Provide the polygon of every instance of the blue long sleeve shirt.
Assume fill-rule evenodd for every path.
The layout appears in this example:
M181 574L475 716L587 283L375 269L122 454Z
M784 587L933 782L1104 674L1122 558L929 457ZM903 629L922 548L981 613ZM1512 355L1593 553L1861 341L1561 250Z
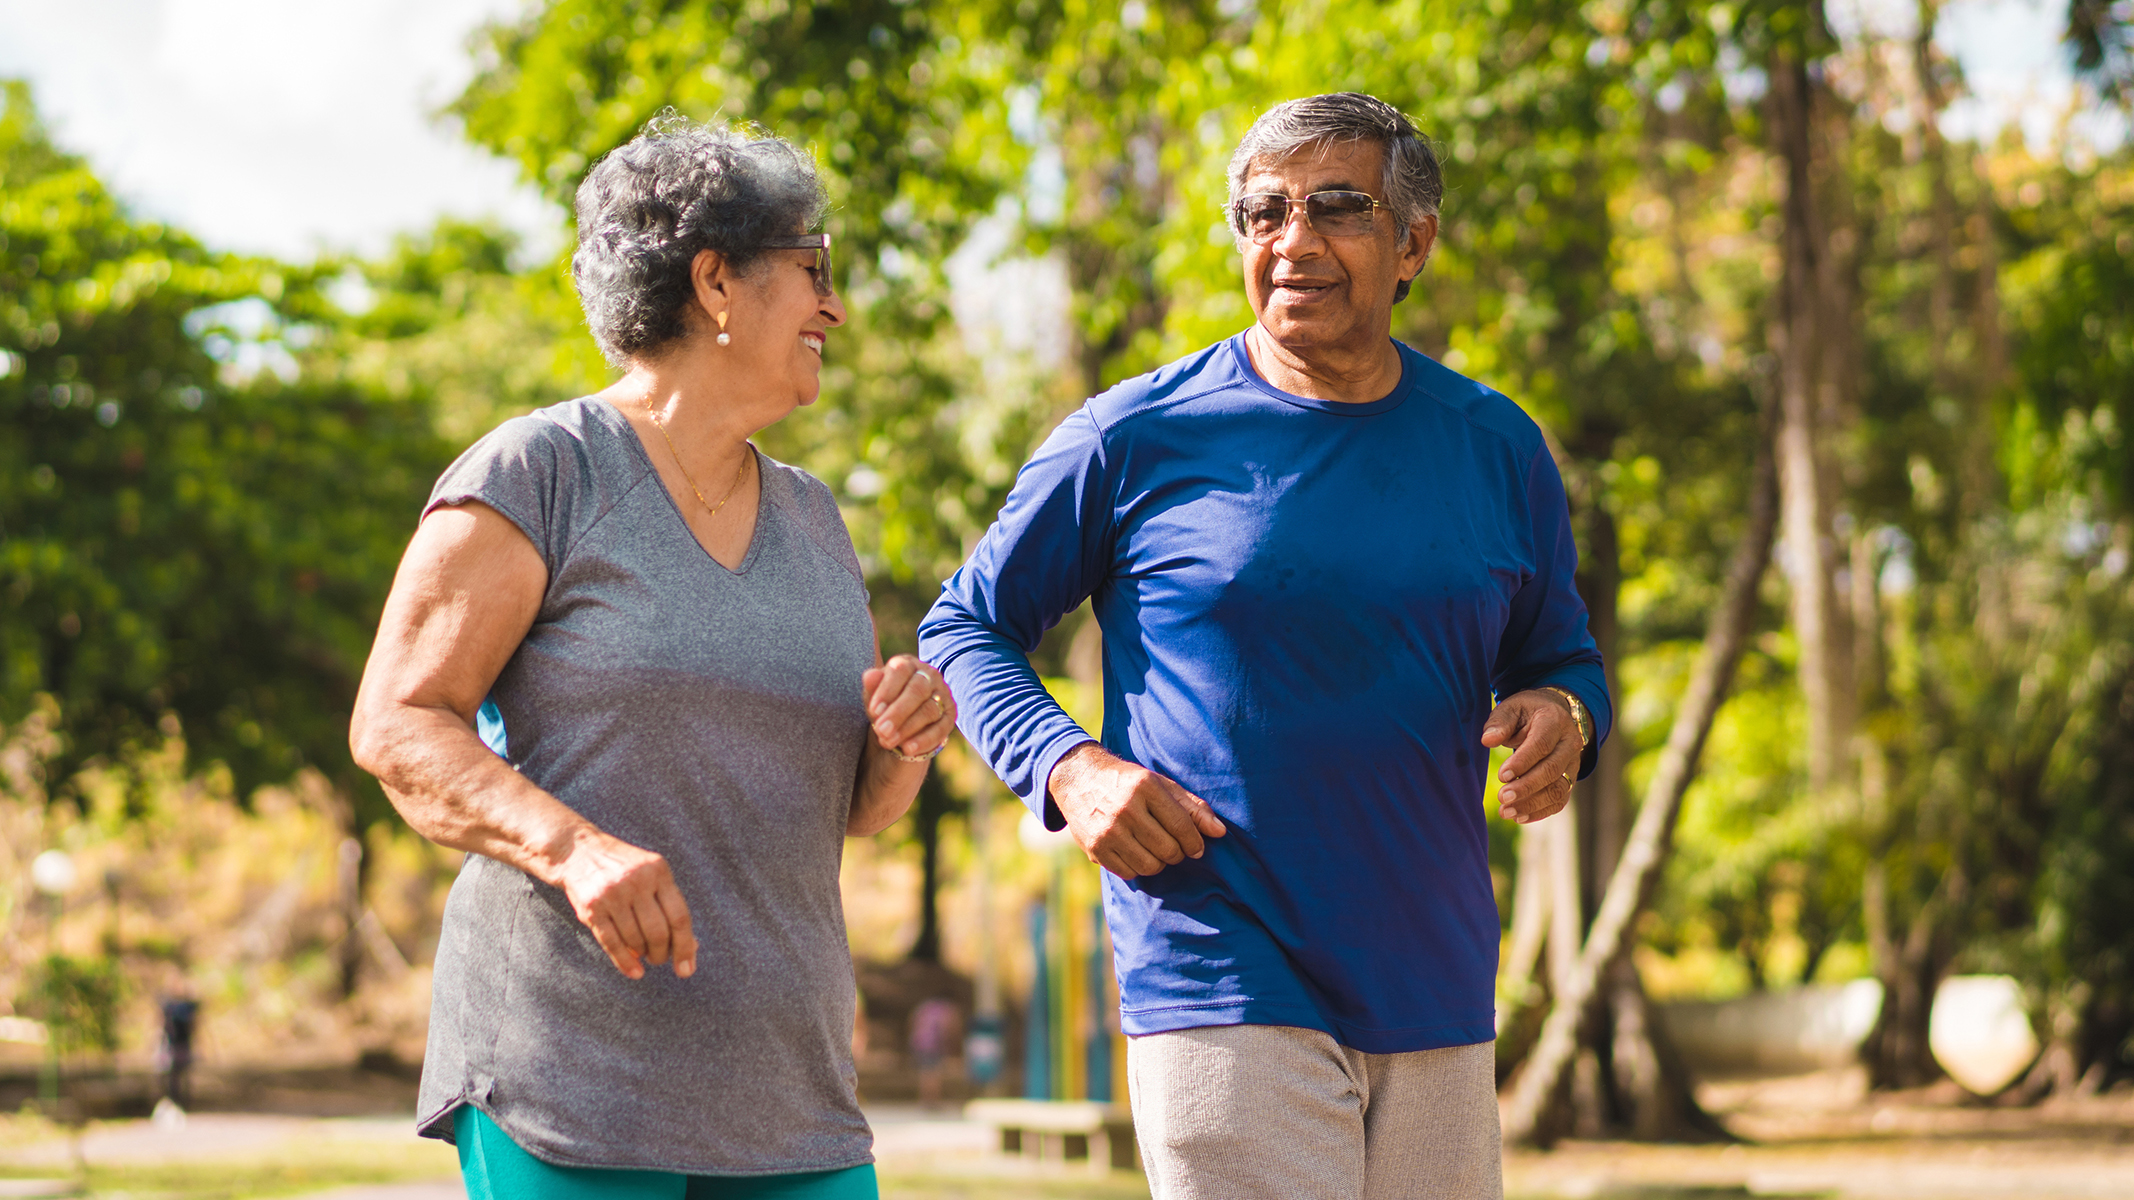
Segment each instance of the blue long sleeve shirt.
M920 654L943 671L959 701L963 734L1051 829L1065 824L1045 786L1058 759L1089 738L1048 695L1025 657L1049 627L1089 598L1104 638L1104 746L1204 797L1229 828L1203 856L1130 881L1104 875L1125 1032L1135 1035L1211 1025L1272 1024L1318 1029L1365 1053L1401 1052L1490 1041L1499 926L1486 856L1483 724L1497 697L1548 684L1577 693L1604 736L1612 717L1599 656L1572 581L1577 562L1563 485L1539 429L1512 401L1401 345L1401 383L1378 402L1351 404L1294 397L1259 378L1240 335L1096 396L1057 427L1020 475L998 519L920 625Z

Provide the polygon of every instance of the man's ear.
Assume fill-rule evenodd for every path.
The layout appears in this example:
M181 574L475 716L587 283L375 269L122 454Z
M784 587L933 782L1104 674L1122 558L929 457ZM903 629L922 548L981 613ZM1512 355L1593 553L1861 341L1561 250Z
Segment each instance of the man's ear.
M1406 244L1402 251L1402 278L1411 281L1420 274L1434 248L1439 228L1439 218L1435 215L1428 215L1408 225Z

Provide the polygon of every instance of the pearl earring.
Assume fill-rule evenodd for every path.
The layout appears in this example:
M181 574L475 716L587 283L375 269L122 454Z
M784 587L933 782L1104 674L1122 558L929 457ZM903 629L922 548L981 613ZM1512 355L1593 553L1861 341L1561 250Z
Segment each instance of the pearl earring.
M721 329L716 338L717 345L726 346L731 345L731 337L725 328L729 315L727 311L722 310L715 316Z

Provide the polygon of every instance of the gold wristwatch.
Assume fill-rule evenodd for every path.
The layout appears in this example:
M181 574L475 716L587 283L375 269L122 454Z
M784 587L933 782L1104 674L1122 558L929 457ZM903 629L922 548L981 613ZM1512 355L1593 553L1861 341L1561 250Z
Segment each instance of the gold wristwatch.
M1538 689L1555 694L1564 699L1570 708L1581 739L1581 751L1591 747L1594 736L1594 727L1589 711L1582 701L1573 693L1561 687L1550 685Z

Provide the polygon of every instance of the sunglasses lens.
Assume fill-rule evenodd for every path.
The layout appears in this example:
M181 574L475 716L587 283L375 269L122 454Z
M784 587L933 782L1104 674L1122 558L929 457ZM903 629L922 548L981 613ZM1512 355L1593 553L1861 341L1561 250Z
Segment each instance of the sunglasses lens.
M1352 236L1370 232L1375 201L1368 194L1357 192L1334 191L1317 193L1306 199L1306 212L1316 231L1326 236Z
M1286 197L1269 193L1242 197L1238 204L1238 220L1244 232L1253 238L1262 238L1278 232L1285 224L1288 212L1288 201Z
M1375 201L1366 193L1347 191L1316 192L1297 203L1280 194L1255 194L1242 197L1237 204L1237 219L1241 232L1256 241L1265 242L1279 235L1288 223L1293 203L1303 204L1310 229L1318 235L1335 237L1364 235L1371 232Z

